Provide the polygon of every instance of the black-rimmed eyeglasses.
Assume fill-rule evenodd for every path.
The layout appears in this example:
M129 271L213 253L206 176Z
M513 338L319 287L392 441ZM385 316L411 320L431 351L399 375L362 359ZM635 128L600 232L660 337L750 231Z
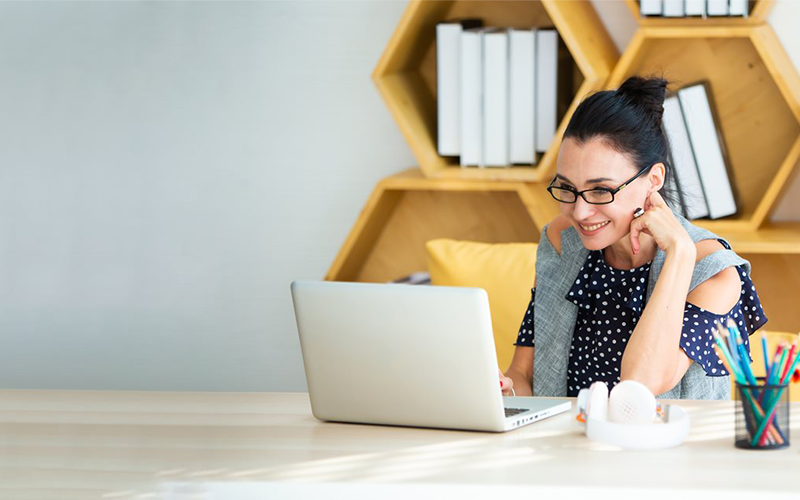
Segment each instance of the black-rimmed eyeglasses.
M562 203L576 203L578 194L588 203L600 205L605 204L609 204L613 202L616 194L652 167L652 165L642 169L634 176L615 189L601 188L596 188L578 191L570 187L553 186L558 177L554 177L547 189L553 198Z

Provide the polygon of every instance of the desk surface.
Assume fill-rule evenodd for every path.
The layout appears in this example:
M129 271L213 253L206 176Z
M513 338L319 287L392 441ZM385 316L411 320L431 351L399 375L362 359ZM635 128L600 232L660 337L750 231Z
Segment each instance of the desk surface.
M81 498L190 498L165 495L165 484L178 483L243 485L264 482L283 487L325 483L397 484L456 484L474 487L532 487L541 491L557 488L646 488L658 486L671 494L702 493L710 489L732 490L750 498L756 490L770 490L770 499L800 492L796 475L800 469L797 445L781 451L744 451L733 447L733 401L679 401L689 413L693 422L688 442L678 448L653 452L628 452L588 441L570 412L503 434L329 423L320 422L312 417L307 393L201 393L72 391L0 391L0 498ZM800 405L792 404L792 433L800 439Z

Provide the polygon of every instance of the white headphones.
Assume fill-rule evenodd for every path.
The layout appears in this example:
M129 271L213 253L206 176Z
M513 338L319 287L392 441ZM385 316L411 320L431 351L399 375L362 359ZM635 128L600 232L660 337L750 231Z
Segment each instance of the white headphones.
M658 405L653 394L644 384L631 380L626 380L617 384L609 394L607 385L603 382L595 382L587 389L579 391L577 404L579 413L578 420L585 423L587 437L591 440L613 445L626 449L661 449L677 446L684 442L689 432L690 420L688 415L682 408L672 405Z

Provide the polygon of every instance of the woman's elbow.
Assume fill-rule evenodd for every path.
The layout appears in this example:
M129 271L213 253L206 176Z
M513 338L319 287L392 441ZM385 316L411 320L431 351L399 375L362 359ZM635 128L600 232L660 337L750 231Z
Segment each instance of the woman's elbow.
M656 396L664 393L676 386L680 379L676 381L672 375L648 373L626 373L621 375L620 380L634 380L644 385Z

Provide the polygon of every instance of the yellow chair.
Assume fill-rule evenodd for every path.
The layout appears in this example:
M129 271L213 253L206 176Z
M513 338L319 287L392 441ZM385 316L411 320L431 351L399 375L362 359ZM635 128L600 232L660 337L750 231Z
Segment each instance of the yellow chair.
M763 329L757 331L749 337L750 351L750 355L753 361L750 366L756 378L765 376L763 350L761 338L762 331L767 335L767 350L770 355L774 355L776 348L781 341L785 341L791 345L798 338L797 334L785 332L771 331ZM789 388L790 394L790 400L794 402L800 401L800 384L794 384L790 382ZM739 399L735 384L735 379L731 377L732 388L731 393L734 400ZM768 362L773 363L772 358Z
M446 239L435 239L427 242L428 266L432 285L474 287L483 288L487 293L490 306L498 363L501 370L506 371L513 357L517 334L531 297L531 289L534 283L535 263L537 243L484 243Z
M478 287L486 290L489 298L496 349L499 367L505 372L512 359L518 330L530 299L530 290L534 283L535 263L537 243L485 243L447 239L436 239L427 242L428 264L432 285ZM798 336L787 332L759 330L750 337L751 367L756 377L764 375L763 350L761 342L761 331L765 331L768 342L768 352L773 353L780 342L786 340L790 345ZM800 401L800 384L789 384L791 401ZM731 377L732 399L737 399L735 380Z

